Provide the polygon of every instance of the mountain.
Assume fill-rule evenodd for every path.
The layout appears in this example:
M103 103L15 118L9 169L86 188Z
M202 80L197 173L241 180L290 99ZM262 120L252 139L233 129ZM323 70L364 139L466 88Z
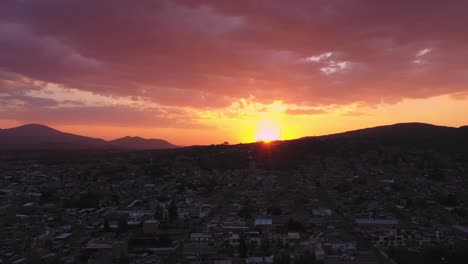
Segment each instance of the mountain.
M439 126L421 123L401 123L398 124L368 128L322 136L308 137L292 140L274 142L270 145L280 152L291 152L291 156L298 157L322 148L335 151L349 145L362 148L369 146L414 146L420 148L435 148L449 150L468 150L468 125L459 128ZM20 150L79 149L114 149L131 150L164 149L176 148L177 146L161 139L146 139L139 137L125 137L109 141L97 138L88 137L62 132L43 125L35 124L31 124L7 129L0 129L0 149ZM229 146L222 146L223 152L220 157L238 151L235 144L233 149ZM251 144L243 144L244 148L250 149ZM249 156L247 152L239 154Z
M191 147L175 150L179 153L183 153L188 157L195 157L199 165L206 169L227 169L248 168L255 160L256 167L264 169L282 169L289 170L309 166L311 159L318 162L318 167L324 166L324 161L328 159L340 159L346 163L352 163L354 158L363 155L369 155L373 158L380 155L387 155L385 159L391 157L410 159L427 155L448 155L468 161L468 126L459 128L438 126L420 123L403 123L369 128L335 134L280 141L275 141L265 144L260 142L248 144L228 145L218 145L199 147Z
M40 124L29 124L13 128L0 130L0 146L5 149L75 149L98 148L105 145L107 142L101 139L81 136L62 132Z
M166 141L158 139L147 139L131 137L126 137L111 141L106 141L102 139L83 136L62 132L46 126L38 124L29 124L18 127L0 130L0 149L13 150L37 150L60 149L64 150L71 149L135 149L133 150L146 149L176 148L176 146Z
M459 129L451 127L439 126L423 123L397 123L397 124L381 126L370 128L361 129L335 134L329 135L329 137L333 137L337 138L344 137L353 137L376 138L383 138L387 137L396 138L411 138L415 137L420 138L429 138L441 136L445 136L452 133L454 133Z
M432 145L439 143L457 143L460 139L463 143L468 140L468 126L464 126L457 128L453 127L439 126L423 123L397 123L397 124L373 127L322 136L305 137L298 140L304 141L313 139L328 140L332 139L337 140L349 140L353 141L360 140L388 143L392 143L392 142L400 144L405 143L417 144L422 143Z
M109 141L109 144L118 148L127 149L166 149L178 147L169 142L161 139L146 139L139 137L132 137L126 136L128 137L125 137Z
M420 148L433 149L431 148L442 149L449 151L456 150L462 150L468 147L468 126L458 127L460 128L433 125L422 123L400 123L396 124L362 129L324 136L312 137L306 137L299 140L303 143L316 140L325 141L331 141L339 144L342 143L358 145L369 145L369 144L385 146L400 146L407 147L411 146Z

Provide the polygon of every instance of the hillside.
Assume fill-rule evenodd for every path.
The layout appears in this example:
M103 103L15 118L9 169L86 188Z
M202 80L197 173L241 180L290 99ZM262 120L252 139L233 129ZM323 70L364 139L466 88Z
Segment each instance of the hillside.
M111 145L117 147L115 148L130 149L168 149L178 147L165 140L159 139L146 139L139 137L132 137L128 136L121 138L117 139L107 142Z
M231 169L248 168L253 160L258 168L273 169L292 169L307 165L311 160L331 158L337 158L349 160L361 155L379 156L384 154L390 156L383 159L397 159L415 155L431 155L435 153L457 157L468 161L468 131L465 127L459 128L443 127L419 123L405 123L371 128L323 136L307 137L298 139L272 142L267 144L261 143L241 144L228 146L222 145L188 147L171 152L153 152L160 158L182 154L186 156L195 158L200 166L207 169Z

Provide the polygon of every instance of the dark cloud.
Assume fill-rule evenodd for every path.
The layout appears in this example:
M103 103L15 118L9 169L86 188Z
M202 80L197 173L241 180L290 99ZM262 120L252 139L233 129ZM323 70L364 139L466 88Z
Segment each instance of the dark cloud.
M11 110L13 111L19 109L26 109L24 108L33 109L44 107L50 107L59 105L55 100L43 98L32 97L19 93L9 94L0 95L0 110Z
M120 0L108 1L81 0L77 1L21 1L5 0L0 2L0 77L7 72L37 80L52 82L79 89L110 95L141 96L166 105L189 105L197 107L218 107L227 105L235 99L255 96L256 100L263 102L280 99L287 103L314 105L330 104L395 102L405 98L425 98L443 94L460 93L468 91L468 35L464 26L468 23L467 1L404 1L346 0L292 1L267 0L263 1L144 1L132 2ZM418 56L425 48L431 51ZM319 57L328 52L331 56Z

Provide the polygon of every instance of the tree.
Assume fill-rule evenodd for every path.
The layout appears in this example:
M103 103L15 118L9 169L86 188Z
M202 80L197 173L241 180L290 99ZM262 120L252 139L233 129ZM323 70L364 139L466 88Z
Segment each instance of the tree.
M114 192L112 192L112 199L115 204L119 204L120 203L120 199L119 195Z
M239 256L242 258L246 258L247 254L247 248L246 241L244 233L242 233L240 234L239 245L239 249L238 247L239 252Z
M271 247L269 239L262 239L261 246L262 251L264 256L266 256L270 255L270 247Z
M299 256L295 263L300 264L310 264L315 263L315 258L312 252L308 251L305 251L303 255Z
M274 263L283 264L290 264L291 262L290 256L288 252L283 252L278 254L276 254L274 259Z
M120 255L119 260L119 264L126 264L130 263L130 261L129 257L124 254L124 252L121 252Z
M298 222L291 218L289 218L287 225L287 230L290 231L303 232L305 229L302 223Z
M128 225L126 217L123 217L123 216L119 218L119 231L123 233L125 233L128 229Z
M158 240L160 246L165 247L171 247L173 242L170 236L168 235L160 235L159 239Z
M254 211L254 209L250 201L251 200L247 200L242 206L238 214L240 217L247 218L252 218L252 215Z
M95 208L99 207L99 198L96 192L86 192L81 194L80 195L78 199L78 200L73 201L71 205L74 207L79 208Z
M105 232L109 232L110 231L110 227L109 222L107 218L105 218L104 221L104 230Z
M275 216L283 214L282 213L282 212L281 208L275 207L273 206L271 206L267 208L267 214L271 215L275 215Z
M168 212L169 210L169 217L170 221L174 221L177 220L178 216L178 211L176 203L173 200L171 203Z

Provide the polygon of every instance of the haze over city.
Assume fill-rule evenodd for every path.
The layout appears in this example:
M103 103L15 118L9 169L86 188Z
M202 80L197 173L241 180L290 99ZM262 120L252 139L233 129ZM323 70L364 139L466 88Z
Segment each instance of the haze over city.
M468 41L466 31L468 2L463 1L183 1L26 1L5 0L0 2L0 128L7 128L29 123L40 123L71 133L107 139L113 139L129 135L150 138L162 138L179 145L250 142L261 140L289 139L340 132L373 126L405 122L421 122L456 127L467 125L468 97Z

